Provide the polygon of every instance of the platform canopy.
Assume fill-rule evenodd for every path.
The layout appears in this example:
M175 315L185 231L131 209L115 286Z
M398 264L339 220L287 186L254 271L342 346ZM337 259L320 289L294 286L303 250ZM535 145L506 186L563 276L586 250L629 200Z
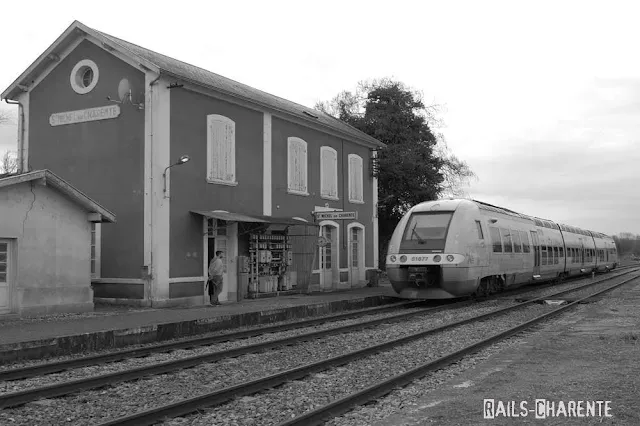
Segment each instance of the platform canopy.
M210 218L234 222L260 223L269 224L307 226L318 226L317 224L309 222L301 218L290 217L279 217L259 215L248 215L240 213L231 212L220 210L213 210L209 211L203 210L192 210L191 213L201 215L205 217Z

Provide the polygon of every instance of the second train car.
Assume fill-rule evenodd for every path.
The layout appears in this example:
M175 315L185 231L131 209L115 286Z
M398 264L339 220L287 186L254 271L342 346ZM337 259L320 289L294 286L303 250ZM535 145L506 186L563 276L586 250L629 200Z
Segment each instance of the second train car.
M510 287L615 269L618 263L618 256L613 238L604 234L522 214L475 200L459 199L443 199L420 203L409 210L396 227L389 244L386 260L387 275L394 289L401 297L415 299L445 299L476 295L487 295Z

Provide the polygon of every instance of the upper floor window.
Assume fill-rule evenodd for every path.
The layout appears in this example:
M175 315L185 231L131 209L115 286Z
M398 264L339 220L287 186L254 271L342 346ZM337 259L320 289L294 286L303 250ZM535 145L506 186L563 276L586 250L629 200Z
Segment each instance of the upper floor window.
M235 170L235 122L225 116L215 115L207 115L207 181L214 183L218 183L234 185L237 184Z
M349 191L349 202L364 203L363 194L363 158L355 154L348 154L348 165L349 179L348 183Z
M295 137L288 137L288 191L295 194L308 195L307 180L307 143L302 139Z
M321 155L321 168L320 172L321 176L321 186L320 193L321 197L338 200L338 180L337 157L337 153L335 149L327 146L322 146L320 151Z

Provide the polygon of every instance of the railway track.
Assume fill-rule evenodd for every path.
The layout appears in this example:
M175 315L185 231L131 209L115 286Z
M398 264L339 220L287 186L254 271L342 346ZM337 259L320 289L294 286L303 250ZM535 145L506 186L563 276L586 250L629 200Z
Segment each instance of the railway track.
M429 307L382 318L352 324L244 346L236 348L149 365L142 367L39 387L0 395L0 408L12 407L43 398L57 397L88 389L170 372L224 359L258 352L328 336L345 333L378 325L406 320L412 317L454 308L472 305L472 301L466 300L460 302L434 307ZM48 373L134 357L146 356L152 353L199 346L240 339L263 334L312 326L319 324L370 315L403 307L420 306L419 302L411 301L382 307L374 308L292 323L258 328L239 332L160 345L150 347L57 362L4 371L0 373L0 380L8 381L41 376ZM536 286L535 288L523 287L495 296L515 295L535 291L548 286ZM609 279L629 273L625 272L608 278Z
M551 298L555 298L592 287L637 271L633 269L623 273L584 285L526 301L520 304L416 333L397 339L374 345L355 351L298 367L181 401L119 418L100 424L100 426L115 425L150 425L168 418L183 416L207 407L215 407L238 397L254 394L312 374L345 364L428 336L468 324L487 320ZM353 407L375 399L432 371L436 370L480 349L511 336L544 320L552 317L594 296L608 292L626 283L637 279L640 275L635 275L604 289L556 309L471 345L367 388L335 402L297 417L282 425L318 424L329 418L344 413Z
M127 359L144 357L154 354L193 348L249 338L268 333L275 333L309 327L330 322L334 322L383 313L388 311L425 305L424 301L409 300L382 306L293 322L254 328L246 330L203 337L184 339L178 341L87 356L11 369L0 370L0 382L31 378L72 369L121 361ZM547 288L557 284L553 282L539 285L521 287L490 296L474 299L481 301L491 300L495 298L512 296ZM466 299L459 302L429 308L425 311L401 314L387 318L387 322L400 321L415 315L421 315L427 312L435 312L445 309L464 306L470 302ZM379 325L381 320L373 320L371 326ZM631 268L635 266L626 266L618 269ZM344 333L351 330L345 328Z
M504 331L493 335L449 354L378 383L372 385L360 391L347 396L332 403L313 410L288 421L281 423L277 426L312 425L322 424L327 420L348 412L355 406L362 405L381 397L398 388L405 386L429 373L442 368L482 349L512 336L570 309L592 297L600 295L613 290L631 281L638 279L640 275L637 275L589 295Z

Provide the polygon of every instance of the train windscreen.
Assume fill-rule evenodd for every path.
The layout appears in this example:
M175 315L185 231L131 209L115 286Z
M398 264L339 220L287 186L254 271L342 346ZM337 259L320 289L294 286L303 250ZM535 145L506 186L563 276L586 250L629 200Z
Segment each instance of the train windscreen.
M453 213L451 212L427 212L423 213L413 213L405 229L402 244L402 248L410 249L417 249L440 250L444 249L445 241L447 232Z

